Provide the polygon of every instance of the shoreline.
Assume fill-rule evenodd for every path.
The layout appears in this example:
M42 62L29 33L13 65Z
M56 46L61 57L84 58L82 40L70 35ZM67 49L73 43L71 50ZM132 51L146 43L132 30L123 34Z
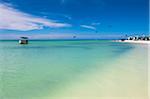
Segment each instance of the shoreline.
M143 44L150 44L150 41L139 41L127 40L123 41L119 40L115 42L129 43L130 43Z

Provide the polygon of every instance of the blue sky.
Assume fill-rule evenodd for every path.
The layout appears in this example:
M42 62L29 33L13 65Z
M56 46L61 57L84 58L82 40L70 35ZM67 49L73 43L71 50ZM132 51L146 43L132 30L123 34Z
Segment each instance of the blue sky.
M28 36L33 39L55 39L71 38L75 35L78 38L86 38L90 39L94 38L116 38L124 36L125 34L132 35L140 35L149 33L148 25L149 19L148 13L149 5L148 0L0 0L0 39L15 39L21 36Z

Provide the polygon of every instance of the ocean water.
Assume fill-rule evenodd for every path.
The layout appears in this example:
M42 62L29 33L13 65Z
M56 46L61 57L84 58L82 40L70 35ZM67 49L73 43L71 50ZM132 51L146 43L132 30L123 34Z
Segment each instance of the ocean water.
M135 44L121 43L109 41L93 40L81 40L77 41L30 41L28 45L19 45L17 41L0 41L0 99L148 99L148 45L144 44Z

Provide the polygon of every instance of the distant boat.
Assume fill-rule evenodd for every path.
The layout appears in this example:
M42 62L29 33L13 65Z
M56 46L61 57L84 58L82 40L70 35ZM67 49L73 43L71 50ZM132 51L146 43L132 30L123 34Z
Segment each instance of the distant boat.
M28 37L20 37L19 44L28 44Z

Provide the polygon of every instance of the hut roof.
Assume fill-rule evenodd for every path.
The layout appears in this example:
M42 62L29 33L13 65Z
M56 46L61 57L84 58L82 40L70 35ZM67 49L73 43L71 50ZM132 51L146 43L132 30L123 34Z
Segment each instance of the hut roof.
M19 37L22 39L28 39L28 37Z

